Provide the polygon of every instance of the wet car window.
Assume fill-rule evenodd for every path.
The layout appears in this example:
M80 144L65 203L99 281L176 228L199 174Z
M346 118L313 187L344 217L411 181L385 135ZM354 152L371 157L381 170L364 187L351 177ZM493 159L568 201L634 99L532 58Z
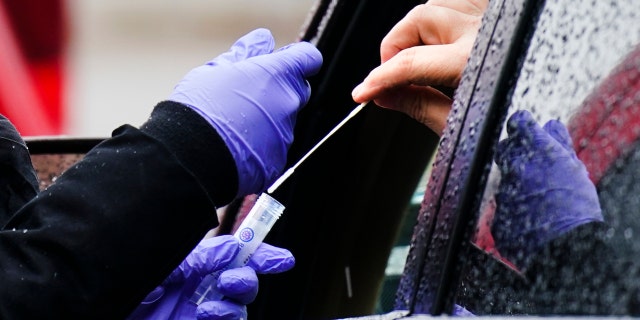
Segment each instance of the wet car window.
M408 255L402 277L399 282L394 309L420 314L438 314L450 312L452 305L451 293L456 283L458 269L465 261L458 261L467 255L460 254L468 236L468 229L474 227L468 221L475 221L474 213L477 200L484 189L485 175L488 170L487 164L491 162L490 152L502 110L520 59L518 48L523 47L530 21L519 21L531 19L537 8L536 2L516 1L493 1L490 5L484 19L467 66L455 94L454 105L447 122L447 127L441 138L430 176L416 221Z
M508 109L495 152L495 161L490 170L478 215L478 225L469 257L454 302L478 315L495 314L637 314L640 279L638 272L640 245L640 221L638 217L640 184L640 41L640 8L632 1L597 2L591 1L547 1L541 10L508 102Z

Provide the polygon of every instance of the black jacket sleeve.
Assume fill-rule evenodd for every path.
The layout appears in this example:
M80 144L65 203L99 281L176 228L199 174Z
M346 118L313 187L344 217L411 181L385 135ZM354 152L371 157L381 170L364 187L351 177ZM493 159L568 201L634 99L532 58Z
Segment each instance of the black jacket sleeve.
M0 115L0 227L5 225L15 212L36 195L38 191L38 183L36 173L32 165L29 152L26 144L13 125L6 117Z
M231 201L237 190L237 171L233 160L223 141L204 119L185 106L170 102L163 102L156 107L149 120L140 129L124 126L114 131L113 136L91 150L84 159L61 175L54 183L19 210L0 233L0 319L117 319L126 317L146 294L164 279L202 238L206 231L217 225L216 208Z

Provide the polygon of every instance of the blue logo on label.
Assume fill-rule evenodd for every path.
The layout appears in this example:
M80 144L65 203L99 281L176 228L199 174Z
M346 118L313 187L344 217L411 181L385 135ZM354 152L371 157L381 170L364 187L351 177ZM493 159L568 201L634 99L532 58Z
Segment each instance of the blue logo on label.
M252 240L254 237L254 231L250 228L245 228L240 231L239 236L240 240L244 242L248 242Z

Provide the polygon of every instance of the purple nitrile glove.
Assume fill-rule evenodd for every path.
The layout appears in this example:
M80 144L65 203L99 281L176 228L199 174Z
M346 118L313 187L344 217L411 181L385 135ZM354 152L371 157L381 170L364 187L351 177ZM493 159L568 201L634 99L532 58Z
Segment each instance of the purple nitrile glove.
M282 171L286 163L288 149L293 140L293 131L298 110L308 102L311 92L306 78L318 72L322 64L322 55L312 44L305 42L294 43L273 52L275 41L268 29L257 29L240 38L228 51L205 64L192 70L179 82L168 100L185 104L198 112L213 126L224 140L234 159L237 167L239 180L238 196L260 193L270 186Z
M507 124L508 138L500 142L497 149L495 160L501 172L501 182L496 196L497 208L492 227L492 232L499 252L521 269L525 269L530 256L549 242L580 225L593 221L603 221L596 188L590 180L585 166L578 158L573 148L571 138L566 128L561 122L554 120L547 122L542 129L528 111L518 111L512 115Z
M458 305L459 304L454 304L454 308L452 314L453 316L464 317L475 317L475 314L474 314L462 306Z
M246 319L246 305L254 300L258 291L258 279L256 273L264 274L284 272L292 268L296 261L288 250L276 247L263 243L256 250L246 266L227 270L221 273L217 285L217 290L226 297L220 301L208 301L197 306L189 300L204 276L222 269L231 262L238 252L239 246L237 239L230 235L224 235L203 240L168 277L164 280L162 284L153 290L127 319L197 319L201 320Z

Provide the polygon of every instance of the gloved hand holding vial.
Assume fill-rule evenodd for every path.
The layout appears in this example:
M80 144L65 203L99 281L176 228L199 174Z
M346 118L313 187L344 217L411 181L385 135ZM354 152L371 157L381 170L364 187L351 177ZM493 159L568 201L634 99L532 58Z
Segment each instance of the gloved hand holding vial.
M202 281L192 296L191 301L198 305L205 301L221 300L223 295L217 291L217 283L221 273L228 269L241 267L247 264L252 255L265 238L271 228L282 213L285 207L273 198L264 192L258 199L233 236L238 239L240 248L233 261L228 264L227 267L204 277Z
M284 211L285 207L276 200L266 193L262 193L255 204L234 235L240 241L240 251L234 260L228 265L227 269L239 267L245 265L255 250L260 244L276 221ZM321 140L312 148L294 165L290 168L282 175L267 189L269 193L273 193L295 170L306 159L321 145L348 121L361 111L366 106L368 102L364 102L355 108ZM198 305L205 301L218 300L222 298L221 294L217 292L216 287L217 280L222 270L205 277L200 285L193 294L191 301Z

